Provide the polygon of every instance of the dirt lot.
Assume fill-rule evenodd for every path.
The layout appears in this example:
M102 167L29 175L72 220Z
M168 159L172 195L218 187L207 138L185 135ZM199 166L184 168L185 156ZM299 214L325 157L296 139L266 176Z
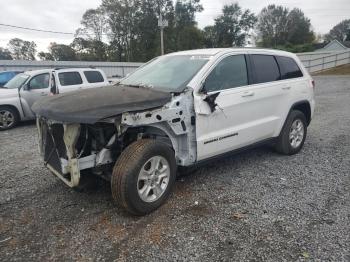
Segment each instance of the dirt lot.
M346 64L346 65L337 66L337 67L329 69L319 73L314 74L320 76L325 75L323 76L330 75L350 75L350 64Z
M0 133L0 260L5 261L159 261L302 261L350 261L350 77L315 77L318 103L315 117L310 127L305 147L300 154L289 157L278 155L266 147L246 152L206 166L188 177L178 180L173 196L162 208L148 216L140 218L131 217L113 205L108 184L103 182L95 191L78 193L68 188L44 168L37 152L35 127L31 122L13 130Z

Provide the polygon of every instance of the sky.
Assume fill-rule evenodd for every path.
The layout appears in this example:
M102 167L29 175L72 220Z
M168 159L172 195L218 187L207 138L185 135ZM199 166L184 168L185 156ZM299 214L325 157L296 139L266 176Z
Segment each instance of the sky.
M79 26L82 15L88 8L96 8L101 2L101 0L18 0L5 1L5 0L0 1L8 4L2 4L1 9L0 24L7 24L24 27L55 31L68 32L74 33ZM314 31L317 33L325 34L336 24L345 19L350 19L350 0L275 0L271 1L267 0L244 0L240 1L230 0L200 0L205 10L196 16L200 28L214 23L214 19L219 15L224 4L228 4L238 2L241 7L245 9L249 9L256 14L260 12L262 8L270 4L282 5L291 8L297 7L302 9L306 15L311 21ZM26 40L35 41L38 46L38 51L46 51L51 42L55 42L67 44L71 43L74 35L67 35L27 31L20 29L8 28L0 25L0 46L5 47L10 39L17 37Z

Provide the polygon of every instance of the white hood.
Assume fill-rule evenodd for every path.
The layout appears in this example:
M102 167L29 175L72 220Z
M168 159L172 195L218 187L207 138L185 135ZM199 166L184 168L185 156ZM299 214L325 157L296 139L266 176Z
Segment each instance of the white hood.
M18 89L12 89L4 88L0 88L0 100L3 99L11 98L15 98L19 96L18 91Z

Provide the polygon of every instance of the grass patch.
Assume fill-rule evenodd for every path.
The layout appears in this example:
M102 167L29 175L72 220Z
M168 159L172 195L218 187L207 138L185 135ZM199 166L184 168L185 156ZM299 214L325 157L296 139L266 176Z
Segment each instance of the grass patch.
M350 75L350 64L345 64L347 65L343 65L332 68L321 72L315 73L312 74L316 76L325 75Z

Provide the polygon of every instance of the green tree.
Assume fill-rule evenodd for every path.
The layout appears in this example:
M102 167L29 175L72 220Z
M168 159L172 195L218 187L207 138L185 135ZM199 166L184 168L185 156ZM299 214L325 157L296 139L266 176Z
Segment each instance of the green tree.
M175 4L174 13L173 46L174 51L185 50L197 48L201 48L203 46L204 40L200 30L197 28L197 24L195 18L196 13L203 11L203 7L200 3L200 0L185 0L181 1L177 0Z
M217 41L217 46L222 47L243 46L246 42L247 37L249 37L249 33L252 29L257 20L254 14L249 11L251 10L242 10L240 6L236 3L234 4L224 6L222 15L215 19L215 24L214 28Z
M288 33L287 38L287 42L292 44L295 45L308 43L312 43L315 39L315 35L311 28L311 26L310 19L305 16L301 9L295 8L289 12L288 17L287 31Z
M75 61L77 60L77 56L75 51L71 46L62 44L58 44L54 42L52 43L51 43L49 47L49 51L55 61Z
M135 25L135 33L137 37L132 42L133 55L134 59L138 59L140 61L148 61L156 55L158 48L159 43L158 30L158 19L157 17L160 11L161 6L158 5L158 1L154 0L148 0L140 2L140 8L137 12L138 16L137 21Z
M350 41L350 19L348 19L342 21L333 27L330 31L325 37L326 41L331 41L335 39L339 41Z
M195 14L198 12L202 12L204 7L200 4L200 0L177 0L175 4L175 26L179 28L191 26L195 26L197 24L195 20Z
M133 52L134 50L131 48L137 36L138 15L140 11L141 0L102 0L102 7L104 11L108 17L109 38L116 49L114 53L117 57L118 61L134 61Z
M12 58L16 60L35 60L36 50L37 45L32 41L26 41L18 38L14 38L10 40L8 44L8 48L11 53Z
M258 44L264 47L273 47L282 46L290 44L295 45L304 45L313 42L315 38L312 30L310 21L300 9L295 8L291 10L282 6L270 5L262 9L261 13L259 14L257 27L258 33Z
M288 20L288 14L289 12L287 8L280 6L270 5L262 9L261 13L259 14L257 27L258 33L260 40L260 44L265 47L271 47L284 44L287 42L288 32L287 26Z
M51 61L55 60L51 53L47 52L39 52L38 55L39 59L43 61Z
M218 47L218 43L217 39L218 39L216 31L216 28L213 26L207 26L203 29L204 45L205 47L210 48Z
M75 50L76 56L77 59L83 61L107 61L107 48L108 48L107 44L106 44L101 41L93 39L92 40L81 38L77 37L79 38L75 38L70 46L72 48Z
M103 36L107 31L107 18L105 13L103 9L99 7L100 8L94 9L88 9L83 15L81 22L82 27L76 30L76 37L81 37L86 39L95 40L102 42L103 38Z
M13 60L11 53L8 49L0 47L0 60Z

